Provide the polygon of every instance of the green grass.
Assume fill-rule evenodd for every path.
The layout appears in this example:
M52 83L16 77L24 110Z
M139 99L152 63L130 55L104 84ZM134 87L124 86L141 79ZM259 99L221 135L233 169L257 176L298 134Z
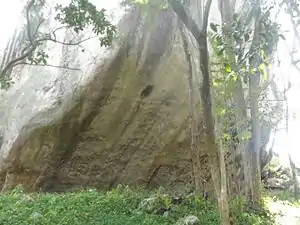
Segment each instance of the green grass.
M265 194L266 197L265 198L266 201L279 201L285 204L295 207L300 208L300 199L295 199L294 195L291 191L287 191L281 190L279 191L267 191Z
M73 193L53 194L45 194L39 193L25 194L21 189L17 189L9 193L0 194L0 225L172 225L180 218L187 215L196 215L200 220L200 224L211 225L219 224L219 219L216 205L212 202L193 198L195 197L184 198L183 202L179 204L172 204L168 195L164 195L159 191L149 193L141 189L132 190L126 187L121 187L108 192L100 192L93 190L87 190ZM265 212L246 212L244 205L242 200L234 199L230 204L232 216L236 224L240 225L244 224L263 225L273 224L268 216ZM163 208L172 208L166 217L163 213L145 212L138 207L140 202L150 196L156 196L160 204Z

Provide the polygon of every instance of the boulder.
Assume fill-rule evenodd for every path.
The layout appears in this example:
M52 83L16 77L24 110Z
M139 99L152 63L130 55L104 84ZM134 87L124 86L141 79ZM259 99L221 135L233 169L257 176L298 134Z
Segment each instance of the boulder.
M157 12L155 18L142 16L138 9L132 8L122 16L119 22L120 38L107 48L99 47L97 40L83 46L96 55L92 58L87 51L82 52L80 46L62 46L56 54L52 52L50 59L59 64L67 64L71 67L80 67L81 71L62 69L29 67L15 69L24 77L2 96L2 101L7 107L0 112L2 136L3 140L0 153L0 187L5 191L22 183L25 190L61 191L70 188L90 186L107 190L120 184L130 184L148 186L182 187L191 182L191 168L189 155L188 122L189 113L188 109L187 66L183 53L182 42L176 17L171 10ZM70 38L66 33L65 39Z
M121 184L154 187L161 186L170 187L173 191L180 190L185 186L193 183L190 153L188 91L187 73L188 67L184 53L178 19L171 9L165 10L158 10L152 15L142 15L140 10L134 7L124 11L117 0L94 2L111 5L107 12L115 12L119 14L113 18L118 25L118 36L111 47L101 47L97 39L86 42L79 46L63 46L50 43L42 47L49 52L49 64L76 69L31 66L17 67L12 71L16 82L10 90L1 94L0 123L1 142L0 157L0 188L4 191L21 184L26 191L40 190L45 191L60 191L85 187L93 187L103 189L109 189ZM204 130L199 128L199 163L201 174L196 178L202 182L203 190L212 189L207 159L204 149ZM210 21L219 23L220 17L217 1L213 1ZM189 37L189 51L194 57L196 73L199 71L198 52ZM67 32L57 35L62 40L73 40L74 36ZM197 10L192 10L192 14L196 20L198 14ZM56 24L49 20L50 29ZM200 79L198 76L194 82L198 84ZM87 30L84 34L88 35L92 32ZM199 93L195 93L196 100ZM190 4L196 4L195 0Z

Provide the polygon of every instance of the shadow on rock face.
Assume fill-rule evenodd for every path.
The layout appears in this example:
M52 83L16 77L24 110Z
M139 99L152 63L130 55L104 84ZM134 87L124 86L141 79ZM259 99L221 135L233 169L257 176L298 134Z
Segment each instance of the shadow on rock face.
M190 157L187 153L189 146L189 141L187 137L189 112L187 103L188 95L185 78L187 66L180 52L183 52L180 35L176 28L177 24L174 15L171 11L158 12L157 19L155 23L148 18L142 19L138 11L134 10L124 17L120 26L126 30L126 39L125 44L113 46L110 51L114 51L109 58L103 59L102 64L93 73L91 81L76 93L77 86L72 87L77 97L72 99L68 102L63 100L61 105L44 110L42 115L33 117L20 131L9 150L7 159L3 171L3 191L22 183L25 189L34 190L54 191L66 188L91 186L106 189L114 187L119 183L138 185L167 186L174 187L179 184L191 182L191 172Z

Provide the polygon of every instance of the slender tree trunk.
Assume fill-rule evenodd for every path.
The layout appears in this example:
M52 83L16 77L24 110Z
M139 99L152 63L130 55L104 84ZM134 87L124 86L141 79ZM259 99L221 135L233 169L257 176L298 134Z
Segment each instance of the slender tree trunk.
M251 117L252 135L250 147L252 164L252 176L253 185L252 202L253 206L258 206L261 199L261 180L260 157L260 141L261 137L260 133L261 133L259 113L258 104L258 96L259 74L254 74L256 75L249 75L249 85L250 107Z
M254 207L258 207L260 205L261 197L261 176L260 159L261 129L259 111L259 104L260 86L259 88L260 80L260 74L261 73L257 72L251 76L250 72L248 75L249 79L249 93L250 105L251 121L252 135L249 148L250 146L252 165L251 164L252 174L252 185L253 189L251 202ZM259 45L260 37L259 39L260 25L260 0L256 0L257 5L258 9L257 15L255 19L254 32L252 43L249 51L253 51ZM253 59L249 62L252 68L258 68L262 61L259 56L255 59Z
M248 149L247 151L248 141L249 140L240 138L237 147L236 152L237 150L237 154L241 154L242 158L242 162L243 172L244 177L243 188L244 194L247 200L250 200L250 196L252 196L252 192L253 188L251 180L252 180L252 178L250 168L251 164L249 160L250 159L250 155ZM239 77L236 83L236 88L234 92L235 109L236 129L239 134L243 132L247 129L247 122L246 103L244 97L244 93L242 85L240 78Z
M207 145L208 153L208 158L211 169L211 173L213 181L215 187L215 191L218 198L220 215L221 219L221 224L226 225L230 225L228 202L227 196L226 175L225 163L223 163L221 168L220 162L225 160L220 158L220 152L224 155L223 151L220 149L221 147L217 142L217 138L215 132L215 124L212 107L210 72L208 67L209 63L209 59L207 41L207 36L203 34L202 39L198 41L200 46L200 67L203 77L203 81L201 89L201 97L203 105L206 136ZM224 174L221 178L221 171Z
M219 145L217 142L217 137L215 131L215 121L213 112L211 90L211 80L209 66L209 57L207 39L207 23L202 29L201 36L197 41L199 45L200 59L200 69L202 73L203 79L201 90L201 98L203 106L204 113L203 113L205 124L207 146L209 163L211 167L211 173L216 193L218 197L219 209L221 220L221 225L229 225L230 223L228 201L227 192L226 175L226 171L224 159L224 154L221 143L221 139L219 139ZM205 21L209 18L204 18Z
M216 139L217 137L218 141L216 144L219 149L220 171L220 198L219 202L220 208L221 218L222 218L227 221L224 221L224 224L230 224L229 212L228 201L228 197L227 178L227 173L225 159L225 153L222 142L221 135L221 130L222 130L220 126L221 123L217 120L215 125L216 129Z
M198 42L200 47L200 67L203 77L203 81L201 89L201 97L203 105L204 113L203 112L205 124L207 146L208 152L208 157L209 163L211 167L211 173L217 196L218 197L219 209L221 220L221 224L226 225L230 225L228 202L227 192L226 177L226 170L224 160L224 153L220 146L217 142L217 138L215 132L215 124L212 107L210 72L208 67L209 63L209 59L207 41L207 36L204 34Z
M211 173L213 181L218 198L218 202L221 221L221 225L230 225L229 208L228 203L226 175L226 168L225 164L223 147L221 138L216 135L216 127L214 117L212 104L211 87L211 80L209 66L209 56L207 40L207 24L211 1L208 1L204 13L203 25L200 37L197 41L199 45L200 59L200 71L202 72L203 80L201 90L201 98L203 105L204 113L204 117L206 132L206 137L209 163L211 167Z

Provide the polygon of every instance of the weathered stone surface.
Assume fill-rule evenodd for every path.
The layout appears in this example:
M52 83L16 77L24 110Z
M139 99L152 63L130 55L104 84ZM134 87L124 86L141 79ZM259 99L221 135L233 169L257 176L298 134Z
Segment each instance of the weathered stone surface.
M178 28L178 21L172 11L161 11L156 15L142 16L138 10L132 9L119 21L120 37L110 48L101 48L97 39L82 45L87 51L82 52L82 46L59 46L54 43L45 46L50 52L49 64L80 68L80 70L29 67L16 69L15 74L17 83L6 93L1 96L0 127L3 138L0 153L0 183L3 191L22 184L27 191L40 189L47 191L63 190L76 187L91 186L107 189L121 183L139 185L177 187L178 189L191 183L191 159L189 151L188 128L188 108L187 67L183 53L181 37ZM206 154L200 152L199 157L201 174L197 178L203 185L203 190L211 189L209 171ZM217 13L211 13L212 21L219 20L218 3L214 1L212 9ZM189 39L190 51L195 59L199 58L194 44ZM64 40L75 38L67 32L59 36ZM199 62L195 60L195 70L199 71ZM192 11L196 20L199 13ZM202 147L204 140L197 140Z
M161 185L172 186L185 185L190 182L191 172L188 149L188 142L186 138L188 112L187 101L188 97L185 77L187 72L182 50L181 41L174 15L171 11L159 12L155 23L152 19L143 19L136 9L124 16L120 26L123 31L125 41L116 43L109 51L95 70L89 73L89 79L79 88L75 85L80 76L76 76L65 92L53 94L58 86L64 84L65 80L52 87L50 82L45 81L43 85L36 86L31 83L35 76L30 76L26 82L18 87L23 91L24 86L31 86L37 89L30 98L24 93L23 98L17 98L25 101L24 112L30 110L37 103L45 100L45 95L51 94L49 105L44 104L39 110L25 113L31 115L18 124L13 122L14 116L20 115L20 108L17 112L12 106L11 114L7 111L6 116L9 120L9 127L4 128L4 140L1 151L1 158L2 189L6 190L22 183L26 190L35 190L41 188L46 191L57 190L79 186L93 186L101 188L109 188L121 183L140 185ZM6 99L17 97L15 91Z

